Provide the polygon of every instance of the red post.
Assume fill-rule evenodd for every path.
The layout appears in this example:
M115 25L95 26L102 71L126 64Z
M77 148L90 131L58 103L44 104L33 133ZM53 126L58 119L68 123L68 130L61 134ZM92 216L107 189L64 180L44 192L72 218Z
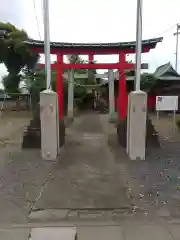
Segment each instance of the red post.
M89 59L89 63L92 63L94 60L94 55L92 54L90 54L88 55Z
M63 120L64 107L64 103L63 88L63 54L58 53L57 56L57 74L56 87L56 91L58 95L58 102L59 118L61 120Z
M119 119L120 119L124 120L126 118L127 114L128 97L126 83L126 76L124 72L125 71L126 59L126 54L123 52L122 51L119 55L119 82L118 87L119 85L118 97L117 104L117 108Z

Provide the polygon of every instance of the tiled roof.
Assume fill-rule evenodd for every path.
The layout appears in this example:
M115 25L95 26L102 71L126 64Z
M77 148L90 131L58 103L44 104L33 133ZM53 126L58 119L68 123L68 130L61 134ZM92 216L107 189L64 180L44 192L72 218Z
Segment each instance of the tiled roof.
M158 77L162 76L169 68L171 66L170 62L167 63L162 65L158 67L157 68L154 73L155 76Z
M179 80L180 78L180 76L175 70L172 66L170 62L169 62L165 64L160 66L155 70L154 75L157 78L161 80L167 79L170 80ZM164 74L168 73L166 72L172 73L172 76L164 76Z
M82 49L80 48L84 49L84 48L88 49L104 48L115 48L122 49L131 48L135 48L136 44L135 40L131 42L124 42L106 43L76 43L58 42L50 42L51 48L71 49L77 49L75 48ZM163 38L155 38L153 39L143 40L142 43L143 46L151 46L152 48L156 46L157 43L162 42ZM36 47L43 47L44 45L44 41L41 41L30 39L29 40L24 42L27 43L27 44Z

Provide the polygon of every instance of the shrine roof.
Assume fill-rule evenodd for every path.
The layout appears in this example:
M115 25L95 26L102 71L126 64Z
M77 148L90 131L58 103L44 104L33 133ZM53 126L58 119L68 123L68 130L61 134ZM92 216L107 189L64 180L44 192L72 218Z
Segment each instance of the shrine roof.
M155 70L154 75L157 79L162 80L180 80L180 76L177 72L173 67L171 63L169 62L160 66Z
M136 45L136 41L131 41L133 42L124 42L106 43L77 43L59 42L51 42L50 44L51 48L58 49L100 49L115 49L119 50L128 49L135 49ZM163 38L161 36L160 38L156 38L152 39L144 40L142 42L143 47L155 48L157 43L162 42ZM33 47L40 48L44 47L44 41L41 41L30 39L24 42L30 46Z

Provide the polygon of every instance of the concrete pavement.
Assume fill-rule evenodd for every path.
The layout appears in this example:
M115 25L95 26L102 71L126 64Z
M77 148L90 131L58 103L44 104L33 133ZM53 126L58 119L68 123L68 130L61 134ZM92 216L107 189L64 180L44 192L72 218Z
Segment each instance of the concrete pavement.
M131 208L132 203L126 194L125 187L120 170L112 157L108 149L106 136L104 135L99 117L97 114L89 113L91 114L85 114L75 120L67 134L66 143L63 151L59 157L59 163L50 182L44 190L40 198L36 203L33 210L40 209L80 209L127 208Z
M71 225L53 227L53 226L46 227L38 226L37 224L36 228L31 227L9 228L0 229L0 239L5 240L26 240L30 239L34 240L38 240L61 239L63 235L65 237L62 239L70 240L75 239L71 237L75 235L71 231L76 228L77 236L77 240L92 240L96 239L101 240L110 240L108 239L115 240L179 240L180 233L180 229L179 224L154 223L145 223L147 224L139 223L135 223L127 222L120 225L110 226L106 225L98 226L79 226L74 225L70 226Z

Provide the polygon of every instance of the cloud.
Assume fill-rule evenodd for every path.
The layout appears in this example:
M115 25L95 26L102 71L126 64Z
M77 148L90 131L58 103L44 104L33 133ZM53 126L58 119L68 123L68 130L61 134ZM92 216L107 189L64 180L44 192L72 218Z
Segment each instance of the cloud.
M9 22L21 28L21 27L25 27L23 20L24 16L22 5L22 0L5 0L7 1L3 1L3 5L1 2L0 13L0 21Z
M136 0L106 0L93 0L89 1L79 0L76 1L72 0L50 0L50 33L51 41L68 42L112 42L131 41L135 40L136 34ZM155 50L153 50L149 53L143 54L142 59L149 62L150 71L154 71L156 67L166 62L171 61L174 65L175 58L174 54L175 50L175 37L173 37L173 33L175 30L175 25L180 19L179 14L180 4L180 0L163 1L165 0L143 0L143 38L145 39L160 36L164 37L163 43L158 44ZM35 0L36 8L36 12L34 9L33 0L5 0L3 8L1 5L0 16L5 21L9 21L21 28L23 28L28 32L29 36L35 39L39 39L38 29L38 25L40 30L42 40L43 38L43 25L42 0ZM117 57L110 57L104 56L104 59L97 56L96 60L107 61L113 60ZM164 33L164 31L174 25L174 27L169 31ZM38 19L38 24L37 26L36 15Z

